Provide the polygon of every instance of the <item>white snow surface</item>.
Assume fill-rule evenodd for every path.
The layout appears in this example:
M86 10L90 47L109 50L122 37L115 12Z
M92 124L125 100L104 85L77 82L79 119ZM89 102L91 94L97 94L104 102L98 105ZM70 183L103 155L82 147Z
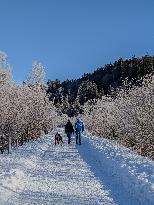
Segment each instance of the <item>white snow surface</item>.
M60 130L63 136L64 142L64 146L54 145L54 132L49 135L42 136L38 140L30 142L18 148L18 150L14 149L10 155L6 154L0 154L0 205L60 205L64 204L71 205L126 205L150 205L154 204L154 163L146 158L137 155L129 151L128 149L114 145L111 141L102 138L92 137L88 135L82 136L82 145L75 145L75 140L73 136L72 139L71 145L67 145L67 139L62 130Z

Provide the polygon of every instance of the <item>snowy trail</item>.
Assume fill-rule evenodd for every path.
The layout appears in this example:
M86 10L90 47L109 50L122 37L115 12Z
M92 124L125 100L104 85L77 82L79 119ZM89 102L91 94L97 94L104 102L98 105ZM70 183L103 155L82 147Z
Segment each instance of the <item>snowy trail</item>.
M35 142L28 144L22 147L20 147L19 151L15 153L11 156L2 156L1 161L1 165L7 167L7 174L6 171L3 180L0 181L3 188L0 192L0 205L23 205L34 204L39 205L50 204L77 204L86 204L92 204L90 205L98 204L111 205L115 204L109 194L109 193L91 171L87 163L81 158L79 153L74 144L69 146L66 144L62 147L59 146L55 147L52 141L52 147L51 144L51 139L53 142L53 137L47 136ZM3 161L5 157L8 160Z
M65 138L64 146L54 146L54 139L53 135L47 135L34 142L30 142L16 150L13 151L12 155L0 155L0 187L0 205L60 205L64 204L77 205L114 205L152 205L154 201L154 163L140 156L131 153L126 149L114 146L109 140L104 140L97 138L84 136L82 139L83 144L80 146L76 146L73 139L72 144L68 146Z

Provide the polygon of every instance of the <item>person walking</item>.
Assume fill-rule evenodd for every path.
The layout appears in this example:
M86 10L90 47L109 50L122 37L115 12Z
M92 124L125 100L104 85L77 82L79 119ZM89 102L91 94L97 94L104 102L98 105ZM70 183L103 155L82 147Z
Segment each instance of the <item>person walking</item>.
M70 144L71 140L71 136L73 132L74 134L74 129L72 124L69 119L67 123L65 126L65 133L67 134L68 140L68 144Z
M76 144L82 145L81 144L81 134L84 130L84 125L82 121L78 118L75 124L75 128L76 138Z

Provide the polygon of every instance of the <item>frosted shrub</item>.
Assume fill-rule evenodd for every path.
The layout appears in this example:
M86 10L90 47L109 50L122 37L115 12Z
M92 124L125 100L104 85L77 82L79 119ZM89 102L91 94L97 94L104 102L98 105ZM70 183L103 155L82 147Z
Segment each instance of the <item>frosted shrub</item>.
M115 99L108 97L104 97L100 100L94 103L90 102L87 102L84 107L85 113L84 120L88 129L94 134L113 139L118 140L122 144L135 150L141 154L154 158L154 97L154 75L144 77L146 78L143 81L142 87L135 87L128 91L124 89L120 91Z
M32 77L38 82L29 83L21 85L17 85L16 83L12 81L12 76L10 76L10 71L6 65L5 55L1 56L0 52L0 79L4 79L0 81L0 147L4 146L5 144L9 145L9 153L11 150L11 144L15 144L15 142L18 147L18 143L24 144L24 140L25 141L36 138L41 135L41 131L50 131L56 126L57 120L57 113L55 107L52 102L49 102L49 98L46 95L46 88L44 84L43 85L43 81L45 74L43 68L39 63L38 68L39 73L35 72L36 77L32 71ZM36 70L37 65L33 66Z
M32 138L35 138L40 135L42 130L49 130L53 129L53 125L56 118L56 112L53 104L47 99L45 91L43 91L41 87L37 85L31 87L31 86L27 85L21 86L13 84L14 85L5 85L0 87L1 102L0 103L0 123L1 121L0 129L1 135L8 136L6 135L11 135L12 140L17 140L18 138L23 141L28 140Z
M85 122L88 129L89 130L94 134L102 136L111 137L112 135L113 129L115 129L114 121L113 116L114 118L113 111L113 107L114 103L112 98L110 98L102 97L102 99L95 102L87 102L84 107L84 114L85 112L84 118L83 116Z

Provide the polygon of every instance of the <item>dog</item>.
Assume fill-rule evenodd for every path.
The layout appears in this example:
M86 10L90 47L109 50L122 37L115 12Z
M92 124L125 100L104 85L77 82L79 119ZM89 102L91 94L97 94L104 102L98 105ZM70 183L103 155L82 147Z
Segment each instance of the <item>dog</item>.
M57 132L55 136L55 145L60 144L62 146L63 143L62 136Z

